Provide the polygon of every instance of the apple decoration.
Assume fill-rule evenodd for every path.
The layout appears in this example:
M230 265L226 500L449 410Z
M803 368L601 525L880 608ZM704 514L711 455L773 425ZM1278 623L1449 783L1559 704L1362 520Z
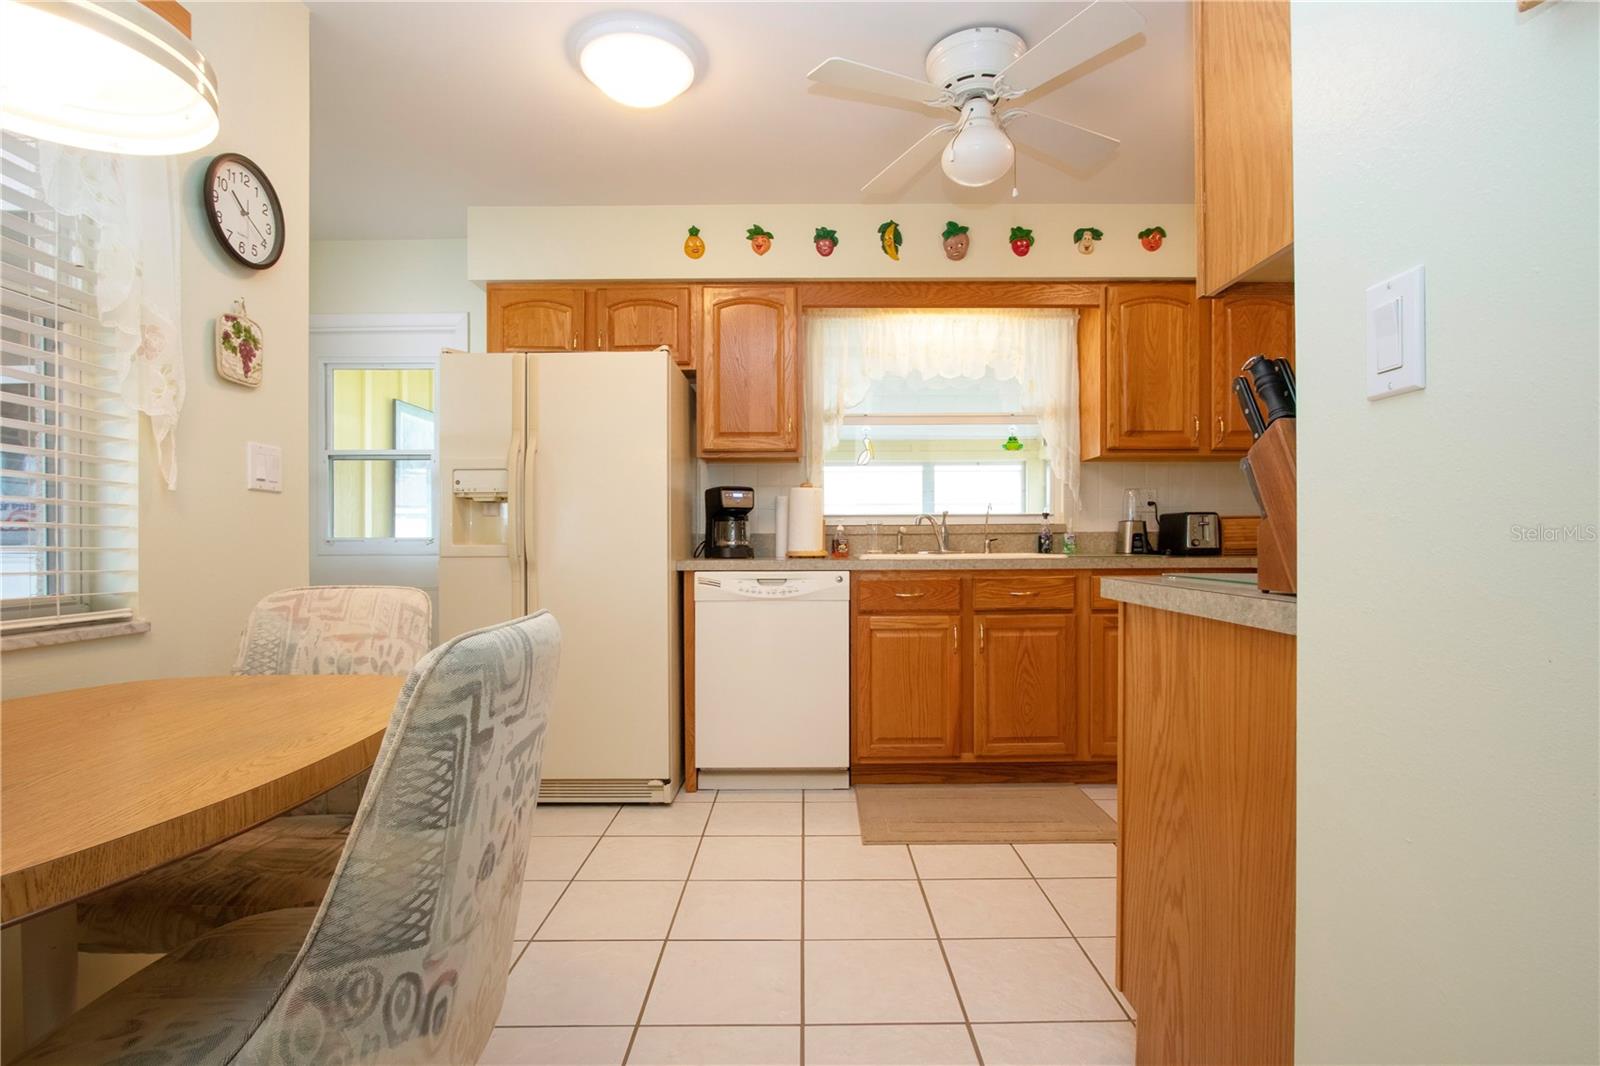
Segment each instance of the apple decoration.
M1138 237L1144 250L1151 252L1157 251L1161 247L1167 232L1160 225L1139 231Z
M1082 227L1074 231L1074 241L1080 253L1084 255L1093 254L1096 243L1103 238L1103 233L1099 229L1091 227Z
M1015 226L1010 229L1009 240L1011 249L1016 256L1021 257L1027 256L1035 242L1031 229Z
M774 235L757 224L748 228L746 236L750 243L752 250L759 256L764 255L771 249Z
M813 236L815 247L818 254L823 257L830 257L838 243L838 237L836 231L830 228L822 227L817 227Z
M947 223L942 235L944 253L950 261L959 261L964 259L969 249L970 241L969 228L952 220Z
M890 220L881 224L878 229L884 253L893 260L898 261L903 240L901 232L896 221Z
M705 254L706 245L697 226L690 226L683 247L684 254L692 260L698 260Z

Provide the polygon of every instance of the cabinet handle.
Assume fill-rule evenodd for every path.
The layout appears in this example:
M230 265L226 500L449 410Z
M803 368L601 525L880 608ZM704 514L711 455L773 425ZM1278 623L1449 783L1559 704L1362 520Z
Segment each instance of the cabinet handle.
M959 651L959 624L953 624L952 627L953 651Z
M1217 432L1219 439L1225 434L1226 430L1224 417L1218 415L1217 422Z
M1193 416L1193 432L1196 439L1198 439L1200 431L1200 420L1197 414Z
M598 346L601 350L605 350L607 346L606 341L606 335L603 329L600 333L598 341Z
M895 596L899 598L919 598L925 595L925 591L896 591Z
M580 340L579 335L575 333L572 339L570 350L576 351L579 347Z
M786 423L786 434L793 432L793 419L792 415L788 415Z
M1028 591L1011 591L1007 594L1013 597L1025 597L1032 596L1037 594L1037 590L1032 590Z
M978 631L979 639L979 651L982 652L985 647L985 640L986 636L984 624L980 622Z

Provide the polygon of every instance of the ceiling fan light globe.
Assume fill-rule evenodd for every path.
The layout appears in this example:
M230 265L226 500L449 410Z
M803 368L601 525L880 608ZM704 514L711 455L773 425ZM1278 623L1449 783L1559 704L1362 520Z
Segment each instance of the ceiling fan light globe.
M1015 157L1015 149L1010 139L991 121L979 121L973 120L945 147L941 157L941 166L947 177L957 184L968 187L981 187L998 180L1011 170Z

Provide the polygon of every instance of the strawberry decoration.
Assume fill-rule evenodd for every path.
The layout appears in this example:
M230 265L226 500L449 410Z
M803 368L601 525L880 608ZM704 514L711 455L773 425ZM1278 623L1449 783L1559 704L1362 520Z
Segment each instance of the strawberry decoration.
M1167 235L1165 230L1160 225L1139 231L1138 237L1144 250L1151 252L1157 251L1162 245L1163 241Z
M1016 256L1023 257L1028 255L1035 241L1031 229L1015 226L1010 229L1009 240L1011 249Z
M757 224L747 228L747 239L750 243L752 249L758 256L766 254L772 246L773 234Z
M813 238L817 253L823 257L830 257L838 243L838 237L835 230L825 227L817 227L814 233Z

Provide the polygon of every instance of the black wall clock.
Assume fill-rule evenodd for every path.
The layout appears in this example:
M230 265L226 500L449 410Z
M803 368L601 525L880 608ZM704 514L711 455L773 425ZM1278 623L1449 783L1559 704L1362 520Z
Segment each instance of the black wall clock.
M225 153L215 157L208 166L202 188L202 201L213 235L231 257L244 266L257 270L269 268L279 259L284 247L283 211L275 189L260 167L242 155Z

